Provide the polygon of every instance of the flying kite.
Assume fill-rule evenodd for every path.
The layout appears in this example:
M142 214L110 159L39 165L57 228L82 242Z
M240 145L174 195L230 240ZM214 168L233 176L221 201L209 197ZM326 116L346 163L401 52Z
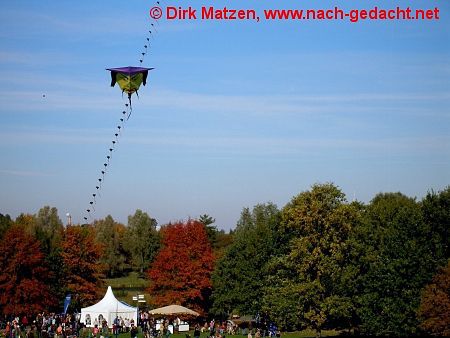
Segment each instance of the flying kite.
M148 76L148 71L154 69L154 68L135 67L129 66L128 67L112 68L107 68L111 73L111 87L114 87L117 82L119 86L122 90L122 93L125 92L128 94L129 103L131 109L131 97L134 92L138 96L138 90L141 84L146 85L146 81Z
M141 85L146 85L148 74L149 71L155 68L134 67L128 66L129 67L111 68L105 69L111 72L111 87L114 87L117 82L122 91L122 96L125 91L128 95L128 99L129 103L125 103L125 108L121 113L123 114L120 119L120 123L117 127L116 131L114 134L115 138L109 148L109 152L107 155L101 171L101 176L97 181L96 190L91 194L92 198L90 198L88 209L85 209L88 214L83 218L88 223L88 216L92 219L92 212L95 212L96 197L100 197L100 191L104 182L107 172L110 167L110 162L113 152L118 141L119 136L124 127L126 120L125 116L128 111L128 119L132 111L131 102L132 93L136 93L138 97L138 91ZM139 61L142 66L144 59L150 48L150 40L156 31L154 24L151 22L152 30L148 30L149 36L146 37L146 43L140 53ZM155 1L159 6L160 2ZM42 95L45 99L45 94Z

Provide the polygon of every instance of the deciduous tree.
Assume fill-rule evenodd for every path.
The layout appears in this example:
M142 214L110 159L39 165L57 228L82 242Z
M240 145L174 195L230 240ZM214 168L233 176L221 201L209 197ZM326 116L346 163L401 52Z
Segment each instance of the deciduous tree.
M7 315L32 314L43 311L48 311L48 309L55 305L55 297L51 292L49 286L49 271L46 266L43 254L40 247L40 242L30 234L26 232L23 226L17 225L13 225L6 232L0 244L0 308L3 313Z
M275 258L269 265L270 277L265 291L264 304L264 310L268 312L271 317L288 328L309 328L315 330L317 335L325 328L338 321L344 326L348 326L354 311L351 300L342 289L342 280L346 267L349 248L348 241L350 232L359 215L357 207L346 203L345 196L340 189L332 184L315 184L311 190L302 193L292 199L282 210L282 228L287 232L291 232L294 236L290 242L288 253Z
M214 260L210 244L203 224L197 221L190 220L184 223L169 224L161 229L162 241L162 247L154 261L148 273L150 280L150 286L149 291L154 297L154 303L159 306L173 304L179 304L193 309L203 314L207 312L209 304L209 299L211 292L211 273L213 269Z
M450 262L449 260L446 267L441 269L434 277L431 283L426 286L422 293L421 301L418 313L421 322L420 327L426 332L432 335L445 336L450 336Z
M359 262L359 275L356 279L355 301L361 323L361 330L364 334L396 336L417 334L418 326L416 312L419 305L421 289L430 281L436 268L433 264L432 254L429 249L428 236L428 228L424 222L421 210L418 203L413 199L399 193L383 193L377 195L366 208L362 226L357 229L356 240L359 244L361 251Z
M59 218L57 208L48 206L43 206L34 217L35 221L34 228L34 235L41 243L42 250L45 256L47 266L51 273L50 275L49 284L53 294L55 294L59 302L59 307L53 310L57 311L63 307L62 302L64 298L64 264L62 256L62 240L64 229L61 219Z
M91 304L98 298L103 276L102 273L103 269L99 262L100 262L103 247L96 241L94 229L90 226L70 226L66 229L63 244L63 251L62 256L64 260L65 270L65 283L68 292L72 293L74 302L76 307L85 306Z
M132 260L134 265L138 270L141 273L148 269L155 256L158 251L160 244L160 240L158 232L156 230L157 222L146 213L138 209L134 215L128 217L128 229L124 244L126 248L131 254Z
M8 214L4 215L0 213L0 239L2 238L4 234L13 223L12 219L11 218Z
M105 270L105 274L109 277L115 277L123 272L125 268L126 258L126 253L123 247L124 240L125 228L122 224L115 222L112 216L108 215L104 220L100 220L95 222L94 226L96 230L96 240L103 245L104 250L100 262Z
M434 267L442 267L446 265L448 257L450 259L450 186L439 192L429 192L420 204L422 210L424 221L426 227L425 231L426 241L428 244L431 255L430 265Z
M278 208L272 203L256 205L252 210L244 208L235 230L233 243L226 250L218 262L213 275L213 311L220 315L228 315L234 313L254 315L260 311L261 307L262 290L266 280L266 265L271 256L276 252L275 241L280 215Z

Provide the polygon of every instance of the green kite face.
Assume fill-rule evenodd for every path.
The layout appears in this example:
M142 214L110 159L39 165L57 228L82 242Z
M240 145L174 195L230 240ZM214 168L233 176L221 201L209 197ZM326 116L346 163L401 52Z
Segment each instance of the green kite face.
M116 76L116 81L119 85L122 90L123 91L128 93L131 94L137 91L142 83L144 78L142 73L138 73L131 75L126 74L122 73L117 73Z

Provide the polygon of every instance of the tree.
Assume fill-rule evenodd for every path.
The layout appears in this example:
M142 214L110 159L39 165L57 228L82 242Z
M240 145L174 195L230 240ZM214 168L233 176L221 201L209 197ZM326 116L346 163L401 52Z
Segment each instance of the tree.
M160 239L157 231L156 230L157 222L146 213L138 209L133 216L128 216L128 228L127 235L125 239L125 247L130 252L134 266L142 273L149 267L159 249L160 243Z
M49 271L46 266L43 254L40 247L40 242L25 231L24 227L17 225L13 225L5 233L3 239L0 243L0 308L4 315L8 315L31 314L43 311L48 311L49 308L55 305L55 298L49 287Z
M47 266L51 273L50 275L49 284L53 294L56 296L59 301L59 308L55 309L56 311L61 309L64 296L64 287L63 283L64 279L64 264L62 256L62 240L64 229L61 219L59 218L57 208L48 206L43 206L34 217L34 225L33 234L41 243L42 250L45 256Z
M8 214L4 215L0 213L0 239L4 237L3 236L8 229L13 223L12 219L11 218Z
M203 224L207 233L211 246L214 250L216 244L217 238L217 228L214 224L216 220L209 215L208 214L204 214L199 217L199 222Z
M445 266L450 255L449 247L450 243L450 186L445 189L437 193L433 191L428 193L425 198L421 201L420 205L422 210L425 226L426 243L428 243L432 261L430 261L430 265L437 267Z
M126 260L126 253L123 247L124 234L126 229L123 225L115 222L112 216L108 215L104 220L100 220L95 222L94 226L96 230L96 239L98 243L101 243L104 249L100 262L105 270L106 275L111 278L116 276L124 271Z
M447 266L439 270L439 271L434 277L431 283L426 286L423 290L418 314L421 321L420 326L425 332L433 335L446 336L450 336L450 261L449 259Z
M205 227L214 255L216 259L220 258L223 254L225 248L231 244L233 240L233 233L231 232L227 234L224 230L218 230L216 226L212 224L215 223L215 219L211 217L211 216L207 214L203 214L198 219Z
M430 280L436 268L433 264L432 254L429 247L427 230L429 229L424 222L419 204L413 199L399 193L383 193L376 196L367 207L364 215L362 224L355 233L355 242L359 243L360 256L358 269L360 273L355 282L357 288L354 299L358 309L358 314L361 321L361 330L364 334L375 335L411 335L417 333L418 323L416 312L419 305L421 290Z
M103 270L100 261L103 247L95 240L95 231L92 226L71 226L66 229L63 244L63 249L62 256L64 260L65 270L65 284L68 292L72 293L75 307L79 307L91 304L98 298L101 285L102 272Z
M156 305L179 304L193 309L203 314L207 313L211 291L211 273L213 269L214 259L209 241L203 224L194 220L190 220L184 223L169 224L161 229L162 243L162 247L147 273L150 279L150 286L149 291L154 297L154 302Z
M62 222L58 215L58 211L55 207L45 206L40 209L35 217L36 221L36 235L41 241L43 247L45 251L50 252L60 247L60 244L63 234L64 227Z
M227 248L217 264L213 274L213 312L219 315L226 316L233 312L254 315L260 311L261 305L262 292L266 277L266 263L276 251L275 242L275 234L279 224L279 210L273 203L255 205L252 211L244 207L237 225L232 244Z
M233 243L234 237L234 232L231 230L227 233L222 229L216 233L216 241L214 246L213 249L214 256L216 257L216 260L219 260L223 255L228 247Z
M348 241L349 235L359 216L359 210L355 205L346 203L345 196L340 189L332 184L315 184L311 189L296 196L283 209L281 227L286 233L290 232L294 235L290 242L288 252L273 259L269 266L270 277L265 292L263 309L268 312L270 317L287 328L302 328L306 327L316 331L317 336L320 336L321 330L334 325L338 322L343 326L350 325L354 309L350 297L345 294L342 285L346 270L349 247Z

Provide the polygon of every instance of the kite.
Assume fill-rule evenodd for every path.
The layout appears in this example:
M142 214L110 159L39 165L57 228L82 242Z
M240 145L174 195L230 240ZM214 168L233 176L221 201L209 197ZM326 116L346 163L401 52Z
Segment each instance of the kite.
M128 66L129 67L111 68L106 69L111 72L111 87L114 87L117 82L119 86L122 90L122 94L125 91L128 95L129 102L131 110L131 97L134 92L138 96L138 90L141 84L146 85L146 81L148 76L148 71L155 68L134 67Z
M132 109L131 104L131 97L135 92L138 97L138 91L141 85L146 85L149 71L155 68L136 67L128 66L129 67L111 68L105 69L111 72L111 88L117 83L122 91L122 96L125 91L128 95L128 103L125 103L125 109L121 112L122 114L116 130L114 134L115 138L109 148L106 158L100 171L101 175L97 180L95 187L96 189L91 195L88 208L84 210L88 213L83 219L88 223L88 216L92 219L92 215L95 211L96 197L100 197L100 191L105 181L105 176L110 167L112 156L122 131L124 130L124 126L131 114ZM151 23L152 30L148 30L149 36L146 37L146 43L143 50L140 51L139 61L142 66L144 58L149 52L150 46L150 40L156 31L154 24ZM128 118L125 117L128 111ZM43 94L43 98L45 98L46 94ZM159 1L155 2L159 5Z

